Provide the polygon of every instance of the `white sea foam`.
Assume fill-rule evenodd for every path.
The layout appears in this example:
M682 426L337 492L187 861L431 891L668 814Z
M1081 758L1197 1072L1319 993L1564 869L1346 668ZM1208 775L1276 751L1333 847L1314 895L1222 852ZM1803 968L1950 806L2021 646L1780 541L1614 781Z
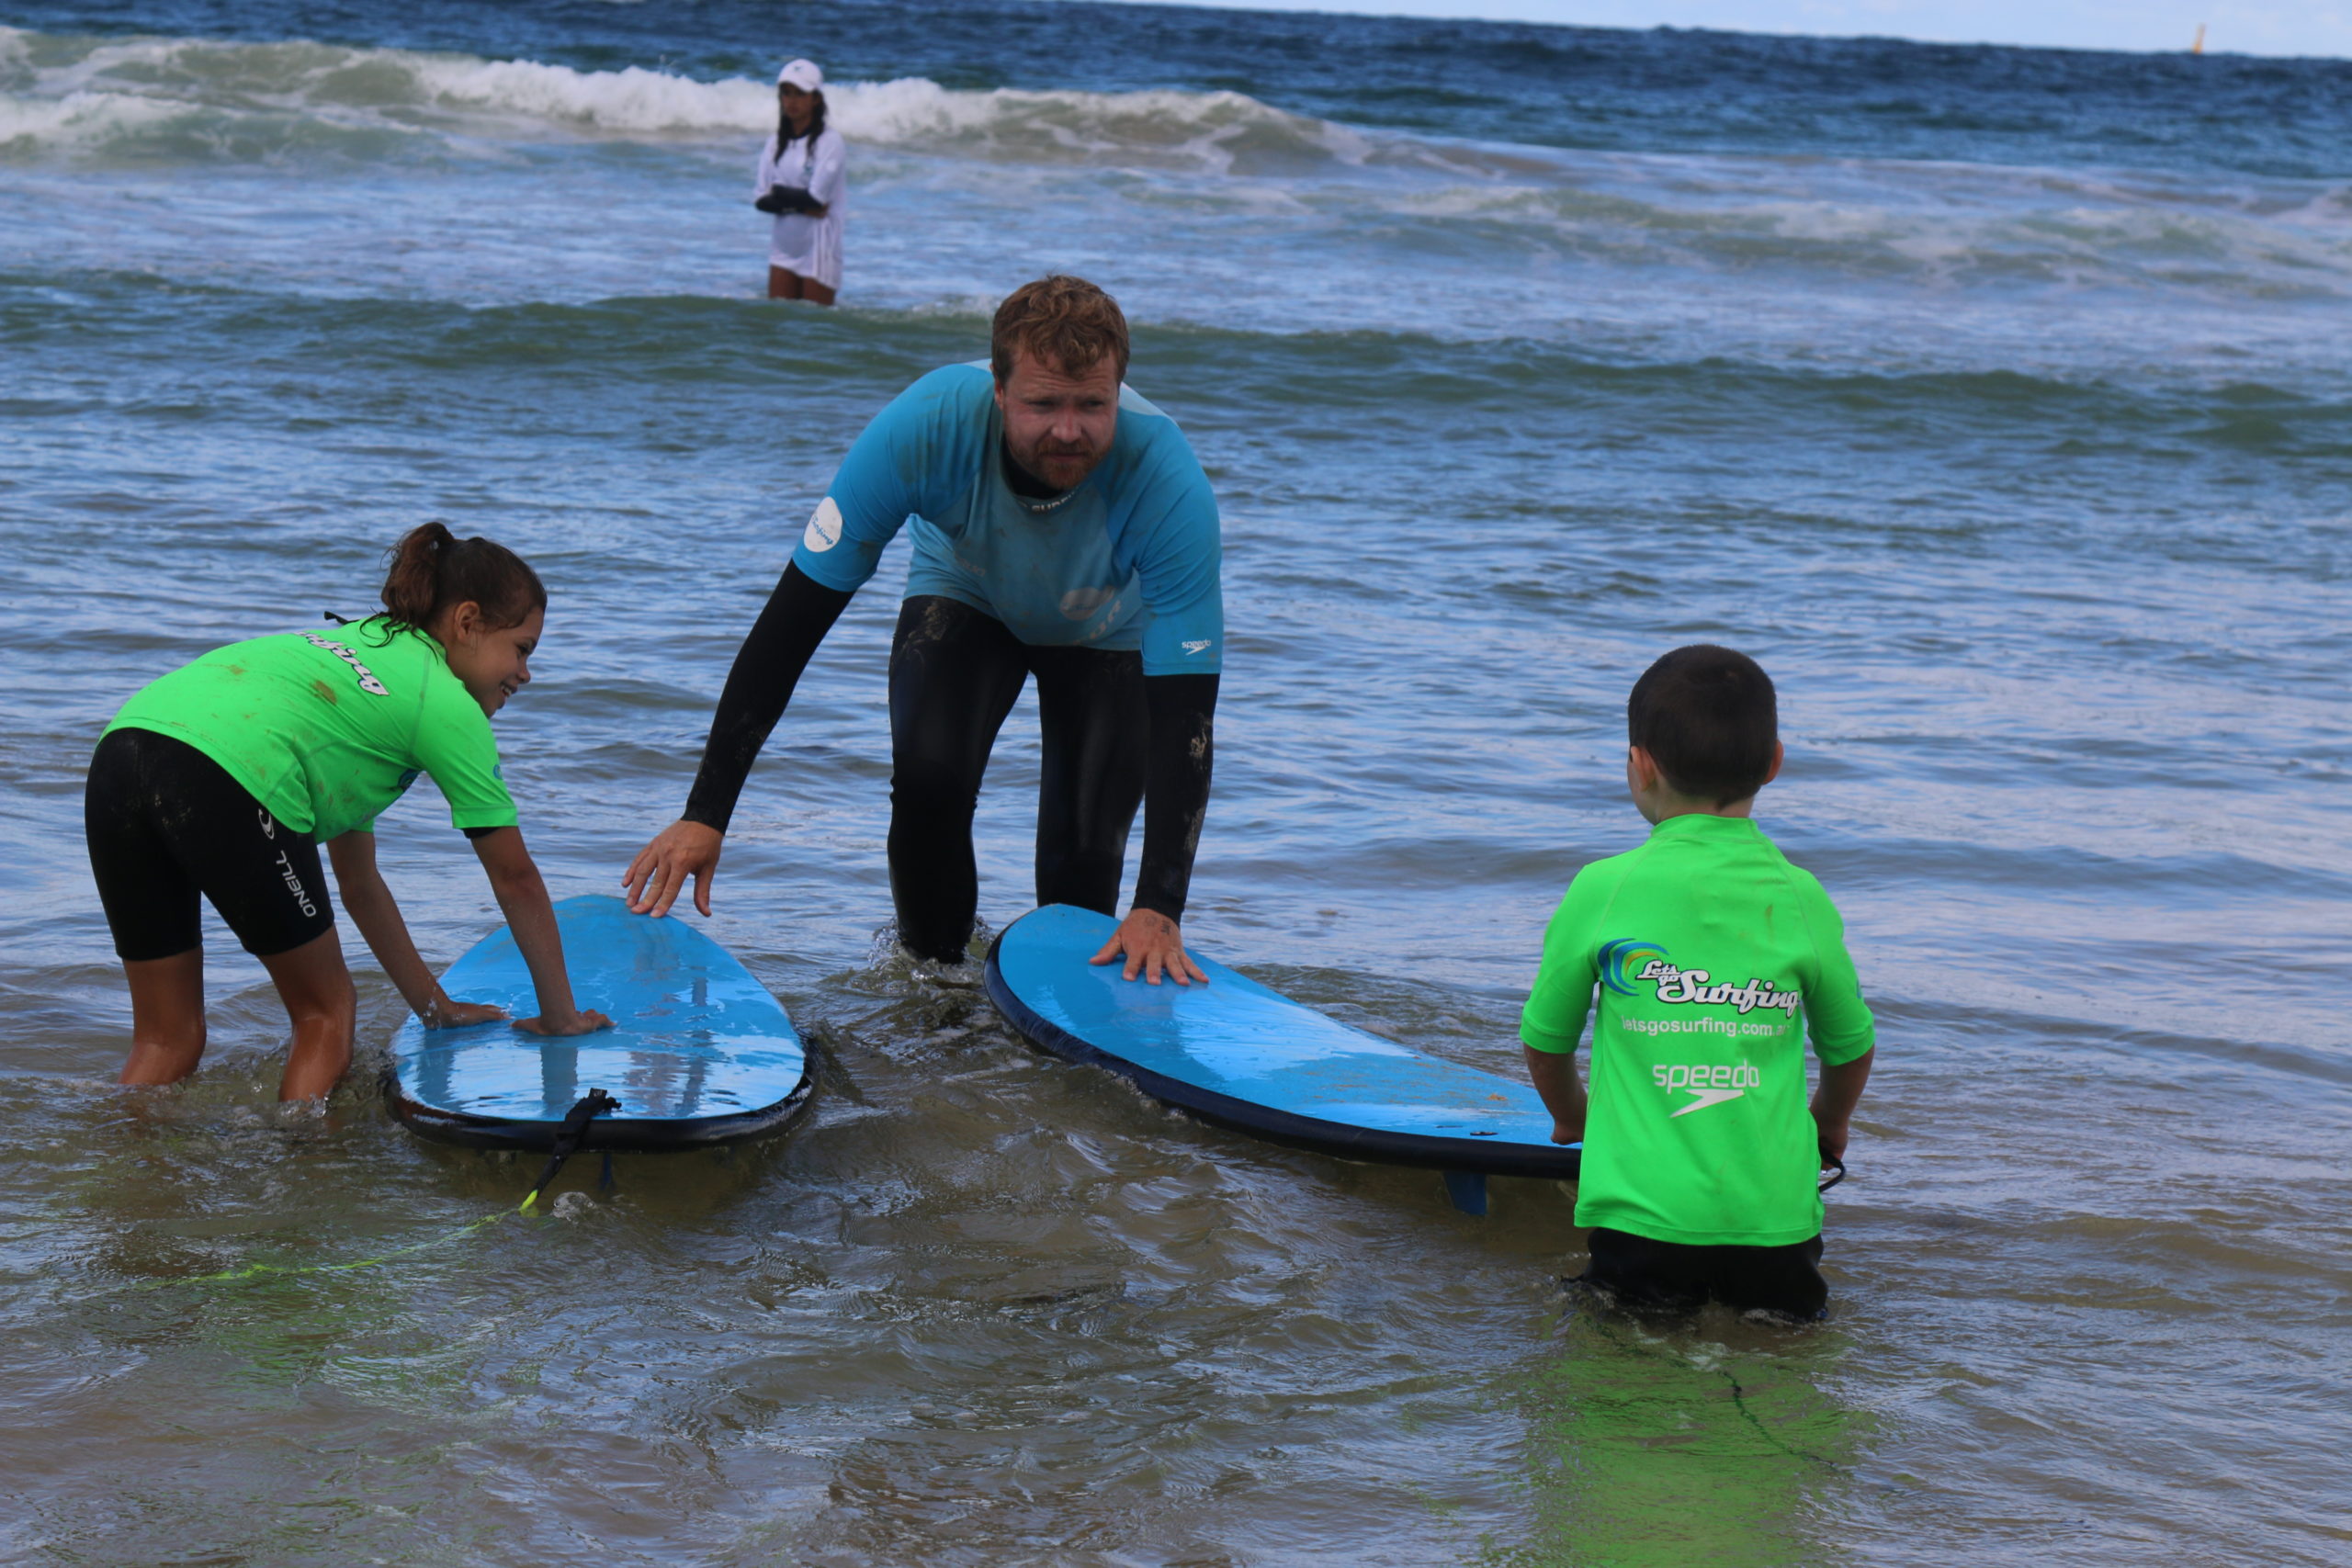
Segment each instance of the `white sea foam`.
M85 148L164 129L234 131L209 139L243 155L261 125L275 125L288 142L311 141L300 123L480 137L754 138L775 123L775 90L764 82L739 78L707 82L641 67L588 73L552 63L292 41L263 44L175 39L66 39L0 28L0 142L15 154ZM833 125L864 144L1009 161L1148 165L1223 173L1246 161L1362 163L1371 144L1358 132L1274 108L1239 93L955 90L921 77L873 83L833 83L827 93Z
M41 148L71 148L107 141L179 117L184 111L166 101L118 93L74 91L53 98L0 95L0 151L20 152Z
M2160 175L1867 160L1586 152L1449 141L1334 125L1231 92L956 90L922 77L830 85L831 118L860 151L897 152L899 175L938 182L944 210L971 182L948 165L967 159L996 165L989 180L1033 205L1127 210L1139 190L1151 210L1239 219L1316 247L1397 245L1435 264L1506 254L1716 276L1773 266L1871 280L2182 288L2214 297L2313 297L2352 294L2352 214L2344 187L2293 181L2180 181ZM264 164L322 153L366 164L444 148L464 157L524 145L663 141L748 152L774 125L774 91L762 80L700 81L643 66L594 73L540 62L288 41L65 38L0 28L0 159L85 164ZM1148 186L1100 179L1104 169L1149 171Z
M1227 173L1244 162L1363 164L1372 149L1372 140L1348 128L1280 110L1240 93L1151 90L1118 94L1001 89L985 92L953 91L922 78L848 86L836 96L838 122L847 135L872 143L1027 162L1136 164Z
M628 134L711 131L739 135L755 131L775 118L774 89L742 78L707 84L634 66L616 72L584 72L528 61L489 61L459 56L403 55L398 51L380 51L387 66L408 73L416 85L412 102L419 107L479 110L560 128Z

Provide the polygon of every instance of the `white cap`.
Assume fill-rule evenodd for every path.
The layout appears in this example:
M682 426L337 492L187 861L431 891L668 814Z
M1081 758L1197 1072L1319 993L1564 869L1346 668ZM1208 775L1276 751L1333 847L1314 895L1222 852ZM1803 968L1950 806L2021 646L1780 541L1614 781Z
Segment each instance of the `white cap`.
M797 58L786 64L778 73L777 83L779 86L789 85L809 93L820 91L823 85L823 73L816 63L805 58Z

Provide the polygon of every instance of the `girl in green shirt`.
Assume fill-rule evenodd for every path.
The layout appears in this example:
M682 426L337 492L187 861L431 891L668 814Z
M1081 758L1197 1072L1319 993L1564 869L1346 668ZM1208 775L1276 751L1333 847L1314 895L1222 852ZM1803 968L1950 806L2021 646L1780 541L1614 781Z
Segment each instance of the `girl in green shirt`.
M169 1084L194 1073L206 1044L198 897L207 898L276 983L294 1028L280 1100L322 1099L350 1066L356 1002L321 872L318 845L325 843L345 907L389 976L428 1029L503 1017L500 1009L450 1000L419 954L374 859L374 819L422 773L430 773L476 850L536 981L540 1013L514 1026L538 1035L571 1035L610 1026L607 1018L575 1007L549 897L526 848L488 720L530 678L527 662L543 629L547 595L537 575L516 555L484 538L458 539L435 522L411 531L393 550L379 615L325 633L287 632L225 646L153 682L130 698L100 739L85 789L85 822L95 879L131 991L134 1035L121 1083Z

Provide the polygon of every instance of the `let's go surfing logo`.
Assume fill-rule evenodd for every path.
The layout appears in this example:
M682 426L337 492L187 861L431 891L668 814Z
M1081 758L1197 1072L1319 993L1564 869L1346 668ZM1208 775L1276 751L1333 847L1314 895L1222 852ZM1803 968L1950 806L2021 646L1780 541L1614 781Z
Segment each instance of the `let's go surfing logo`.
M1734 1007L1741 1016L1759 1009L1776 1010L1793 1019L1802 998L1797 991L1781 989L1755 977L1741 985L1713 984L1707 969L1683 969L1673 964L1661 945L1635 939L1620 939L1604 944L1598 954L1600 983L1619 995L1634 996L1636 982L1655 982L1655 999L1665 1003Z
M1782 1021L1747 1022L1712 1017L1618 1020L1626 1032L1654 1036L1667 1033L1780 1034L1795 1017L1802 997L1753 977L1741 986L1713 983L1708 970L1676 966L1662 945L1635 939L1623 939L1605 943L1598 954L1600 983L1609 990L1626 997L1637 996L1637 985L1650 982L1656 1000L1670 1004L1732 1007L1744 1018L1758 1009L1781 1012ZM1654 1064L1651 1070L1656 1086L1670 1094L1687 1091L1694 1098L1669 1114L1675 1118L1744 1097L1747 1089L1761 1088L1761 1070L1744 1059L1738 1063Z

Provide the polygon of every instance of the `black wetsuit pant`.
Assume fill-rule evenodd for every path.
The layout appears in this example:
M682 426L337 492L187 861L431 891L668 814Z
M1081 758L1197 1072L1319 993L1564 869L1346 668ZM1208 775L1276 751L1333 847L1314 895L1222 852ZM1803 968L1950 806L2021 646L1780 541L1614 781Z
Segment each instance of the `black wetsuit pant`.
M316 843L282 824L212 758L175 737L135 728L107 732L96 750L85 785L85 829L95 883L120 957L130 963L173 957L201 946L199 897L208 898L243 945L256 956L275 956L317 939L334 924Z
M901 942L919 957L943 962L961 961L974 925L978 891L971 830L978 795L996 736L1028 677L1037 682L1043 773L1036 819L1035 892L1038 904L1066 903L1115 915L1126 843L1144 793L1150 723L1139 652L1023 645L1001 621L950 598L920 595L904 601L894 638L888 679L893 761L888 866Z
M1695 1245L1667 1242L1604 1227L1589 1231L1589 1266L1577 1282L1606 1289L1619 1305L1636 1312L1686 1314L1713 1299L1738 1312L1761 1310L1808 1322L1825 1315L1828 1290L1817 1268L1824 1248L1820 1235L1783 1246Z

